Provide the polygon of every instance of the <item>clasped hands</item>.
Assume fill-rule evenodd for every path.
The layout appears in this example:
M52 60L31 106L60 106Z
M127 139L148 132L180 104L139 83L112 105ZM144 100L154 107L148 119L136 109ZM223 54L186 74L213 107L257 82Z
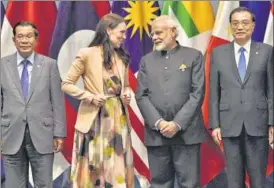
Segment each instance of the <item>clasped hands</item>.
M89 97L83 100L86 101L84 102L90 103L96 106L96 107L100 107L104 105L105 101L109 98L109 96L101 94L98 94L93 97ZM130 103L131 97L130 92L127 92L123 93L120 97L124 105L128 105Z
M171 138L179 131L179 129L178 125L174 122L172 121L168 121L162 120L158 123L157 127L160 132L164 137Z

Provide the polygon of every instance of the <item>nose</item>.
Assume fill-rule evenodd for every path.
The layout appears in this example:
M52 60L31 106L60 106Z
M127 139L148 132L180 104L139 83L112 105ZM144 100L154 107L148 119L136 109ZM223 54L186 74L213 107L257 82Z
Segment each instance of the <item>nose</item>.
M241 30L243 29L243 28L242 24L239 24L238 28L236 29Z
M153 34L152 37L153 42L154 41L158 38L157 35Z
M125 41L126 37L126 33L123 34L123 38Z
M28 43L29 41L27 37L22 37L20 41L18 42L23 43Z

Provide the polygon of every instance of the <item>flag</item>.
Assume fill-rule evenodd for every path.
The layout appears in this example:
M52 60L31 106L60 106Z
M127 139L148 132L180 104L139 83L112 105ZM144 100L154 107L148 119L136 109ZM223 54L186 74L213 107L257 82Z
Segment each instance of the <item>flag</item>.
M39 53L44 55L48 55L48 51L51 40L51 37L55 22L56 16L56 11L57 13L55 2L29 1L9 1L7 7L6 12L6 16L4 19L2 28L1 39L1 57L9 55L15 52L16 50L13 43L12 38L13 37L12 28L16 23L22 20L30 21L36 25L39 33L38 41L35 50Z
M148 183L150 175L146 148L144 145L144 121L135 100L136 79L135 75L137 75L139 68L139 64L142 56L153 50L153 45L151 40L149 36L150 34L150 26L153 19L157 17L160 13L159 5L157 1L114 1L112 7L112 12L121 15L125 20L127 24L126 40L124 45L130 55L130 66L129 77L130 85L132 89L132 99L129 108L130 119L132 127L131 135L133 148L134 160L134 165L136 173L142 175L140 176L146 177L146 181L143 182L144 178L139 178L140 183L142 187L146 187Z
M2 25L5 14L5 10L2 0L1 3L1 27L2 29Z
M166 15L170 15L177 23L179 27L179 35L177 39L181 45L195 48L203 53L205 52L211 35L211 31L213 27L214 23L214 15L212 6L210 2L200 1L165 1L163 7L162 14Z
M273 46L273 23L274 7L274 3L272 2L271 10L270 11L268 20L265 34L264 39L264 43L266 43Z
M102 16L110 12L110 7L109 2L105 1L98 2L96 1L61 1L58 8L58 12L50 46L50 57L57 59L58 67L62 80L67 73L67 72L77 53L80 48L87 47L90 43L94 36L96 26ZM67 136L62 153L59 159L62 163L62 164L55 162L56 169L55 174L58 169L59 176L54 182L54 187L69 187L70 168L69 167L71 162L74 132L74 128L78 107L80 101L79 101L67 95L65 97L65 102L67 126ZM81 80L77 83L79 87L83 87Z
M218 9L213 30L212 32L212 36L210 40L206 54L205 68L206 72L206 89L208 93L210 65L210 55L213 49L218 46L224 44L230 43L233 39L230 28L229 17L231 11L239 6L243 6L249 8L255 14L256 18L256 26L253 34L252 39L257 41L262 42L265 34L266 23L268 19L268 16L270 8L270 2L250 1L219 1ZM273 153L271 150L269 153L269 161L268 165L267 176L273 171L273 162L269 162L273 160ZM245 184L249 185L248 177ZM208 97L204 100L208 100Z

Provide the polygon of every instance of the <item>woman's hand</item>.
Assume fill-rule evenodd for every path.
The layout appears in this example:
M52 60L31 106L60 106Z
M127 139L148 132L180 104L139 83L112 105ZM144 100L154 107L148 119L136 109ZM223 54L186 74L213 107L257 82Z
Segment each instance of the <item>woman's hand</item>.
M99 94L97 95L93 96L95 97L89 97L83 100L86 102L94 105L98 107L100 107L105 103L106 97L104 95Z
M131 95L130 91L123 93L120 98L121 98L122 101L124 105L129 105L130 104L131 96Z

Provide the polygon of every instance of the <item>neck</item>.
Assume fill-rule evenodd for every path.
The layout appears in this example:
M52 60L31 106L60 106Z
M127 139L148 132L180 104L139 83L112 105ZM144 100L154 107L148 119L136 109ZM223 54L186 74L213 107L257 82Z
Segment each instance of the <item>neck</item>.
M171 50L175 48L177 45L176 41L174 41L174 42L170 44L167 50Z

